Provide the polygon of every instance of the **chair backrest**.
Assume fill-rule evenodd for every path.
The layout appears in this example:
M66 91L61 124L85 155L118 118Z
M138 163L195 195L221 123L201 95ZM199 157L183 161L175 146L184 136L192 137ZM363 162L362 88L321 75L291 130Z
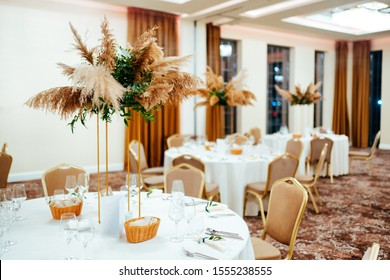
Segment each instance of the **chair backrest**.
M63 163L48 170L43 173L42 178L42 184L45 197L46 196L52 196L55 189L65 189L66 175L75 175L77 180L77 176L82 173L87 174L87 172L84 168L69 164Z
M132 173L138 173L138 141L136 140L132 140L129 145L129 156L130 168ZM140 144L140 165L141 171L148 168L148 165L145 153L143 144L141 142Z
M303 186L295 179L291 177L287 177L276 181L273 185L271 192L268 206L267 217L265 223L263 234L263 240L267 234L268 235L280 243L290 246L288 252L286 259L291 259L292 257L296 238L301 221L307 204L308 198L307 192Z
M178 134L174 134L167 138L167 144L168 148L177 147L183 146L185 139L186 138L182 135Z
M287 153L278 157L269 163L268 168L268 173L266 185L265 187L264 194L268 193L271 189L274 182L279 179L287 177L295 177L296 172L298 168L299 162L299 160L294 156Z
M319 160L314 173L314 179L313 184L315 184L321 174L322 168L325 161L326 156L328 147L328 145L326 142L321 152Z
M296 138L291 138L293 139L288 140L286 146L286 150L285 152L293 155L299 160L301 156L303 149L303 144L301 140Z
M310 144L311 148L310 153L310 162L313 163L317 163L319 160L324 144L327 143L328 145L327 153L325 158L325 162L329 163L331 158L331 154L333 146L333 140L330 139L326 137L324 138L315 138L311 140Z
M254 140L254 145L256 145L260 143L261 139L261 132L260 128L256 127L254 127L250 129L249 134L253 136L255 141Z
M362 260L377 260L378 258L380 246L378 243L374 242L371 247L368 248L364 254L362 258Z
M203 162L199 159L191 155L187 154L174 158L172 161L172 166L176 166L183 163L186 163L195 167L199 169L204 172L205 170L205 166Z
M246 144L249 142L249 138L244 135L237 133L227 136L227 139L229 143L233 143L241 145Z
M6 188L7 186L8 178L10 170L12 163L12 156L11 156L8 154L1 152L0 153L0 188Z
M183 163L169 169L164 177L164 193L170 193L172 188L172 184L174 180L178 179L183 181L185 194L187 196L189 196L201 198L203 194L204 190L204 172L199 169L194 167L191 165Z
M374 155L377 148L381 133L381 131L378 131L375 137L374 142L371 148L369 157L371 158Z

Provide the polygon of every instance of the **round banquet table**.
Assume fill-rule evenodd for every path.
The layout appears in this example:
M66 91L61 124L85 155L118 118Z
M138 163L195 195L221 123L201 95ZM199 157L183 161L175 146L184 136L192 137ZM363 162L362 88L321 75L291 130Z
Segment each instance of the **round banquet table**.
M204 228L209 227L219 230L239 233L244 240L225 238L226 251L221 252L205 244L198 244L195 239L186 239L182 242L173 243L169 239L176 234L174 222L169 219L168 212L170 201L162 198L166 196L148 197L143 192L141 206L142 216L152 216L159 217L161 221L156 237L150 240L139 243L128 243L125 236L119 239L119 233L109 234L103 230L103 224L97 224L97 202L96 193L88 193L79 218L90 218L95 225L95 236L87 248L87 257L93 259L132 259L143 260L166 259L170 260L177 259L185 260L195 259L186 256L183 248L205 254L218 259L254 259L254 255L247 225L243 219L237 215L212 218L202 210L196 213L203 222ZM6 237L18 243L10 248L2 257L4 259L17 259L34 260L63 259L67 253L65 240L59 236L59 221L53 219L45 198L38 198L23 202L20 214L28 219L13 223ZM83 246L76 240L71 241L71 254L80 260L84 257ZM125 192L114 192L114 197L126 202ZM179 232L184 233L186 229L186 221L182 220L179 224ZM229 208L210 213L233 213Z
M348 137L344 135L328 134L320 134L319 136L327 137L333 140L333 146L331 154L331 160L333 175L336 176L348 174L349 163L348 153L349 155L349 142ZM275 151L284 152L286 147L287 141L292 138L292 134L285 134L275 133L273 134L269 134L264 136L262 140L264 144L268 146ZM306 157L310 154L310 142L313 137L302 137L301 140L304 146L302 154L300 160L299 167L297 173L299 175L306 175L305 162Z
M233 155L223 151L208 151L201 145L188 145L178 148L172 148L165 151L164 162L164 166L165 172L172 167L172 160L177 157L184 154L190 154L202 160L205 165L205 179L206 183L215 183L219 185L221 201L240 216L243 216L243 203L245 187L249 183L262 181L266 181L268 169L268 165L271 160L282 153L273 153L270 149L263 145L256 146L247 151L245 149L243 155ZM247 208L247 214L252 215L257 215L258 208L256 203L251 203Z

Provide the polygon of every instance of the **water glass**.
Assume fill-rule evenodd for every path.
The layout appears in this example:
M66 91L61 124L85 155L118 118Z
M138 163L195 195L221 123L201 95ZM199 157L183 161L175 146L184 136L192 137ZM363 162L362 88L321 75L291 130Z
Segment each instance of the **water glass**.
M83 197L84 193L88 192L89 188L89 174L85 173L80 173L77 178L77 184L78 190Z
M190 225L192 220L196 214L196 209L194 200L195 199L187 197L189 198L184 198L183 202L184 204L184 209L185 219L187 222L187 232L182 236L185 238L192 238L194 235L191 229Z
M59 231L60 236L66 241L67 250L68 252L66 257L65 258L66 260L70 260L75 259L70 253L70 244L76 235L78 230L78 221L75 214L73 213L65 213L61 215Z
M53 200L64 200L65 198L65 193L63 189L55 189L53 193Z
M13 205L15 213L16 216L14 220L17 221L22 221L26 219L25 217L21 216L18 215L18 211L20 210L22 202L26 200L27 198L25 186L24 184L16 184L11 187L11 197L14 205Z
M185 193L184 188L184 184L182 180L173 180L172 185L171 192L172 196L180 195L178 196L183 197L184 197Z
M76 191L77 185L76 181L76 177L73 175L69 175L67 176L66 177L65 188L68 192L70 194L74 194Z
M132 173L134 174L130 174L130 185L131 197L132 197L138 194L139 191L143 188L143 184L142 175L140 176L136 173ZM137 203L137 200L132 200L132 203ZM125 181L128 182L128 180Z
M78 241L82 243L84 252L84 259L87 259L87 245L93 240L94 236L94 227L90 219L84 218L85 219L80 219L78 222L76 238Z
M173 198L170 203L168 215L171 220L175 223L176 235L170 238L170 241L175 242L179 242L183 241L183 239L178 233L178 224L185 216L184 208L183 204L182 199Z

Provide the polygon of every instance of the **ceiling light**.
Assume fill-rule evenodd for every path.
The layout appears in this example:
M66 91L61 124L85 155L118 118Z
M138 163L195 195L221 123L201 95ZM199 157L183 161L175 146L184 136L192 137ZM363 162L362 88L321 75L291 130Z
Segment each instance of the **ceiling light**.
M177 4L183 4L192 0L161 0L159 1L171 2Z
M247 11L239 15L247 17L256 18L267 15L276 13L282 11L307 5L309 4L324 1L322 0L287 0L289 1L284 1L276 4L263 7L258 9Z
M388 7L388 5L380 2L367 2L369 3L365 3L357 6L360 8L365 8L371 10L377 11Z
M199 16L217 11L221 9L222 9L238 4L248 1L249 0L229 0L231 1L226 1L220 4L198 11L189 15L189 17L194 17Z

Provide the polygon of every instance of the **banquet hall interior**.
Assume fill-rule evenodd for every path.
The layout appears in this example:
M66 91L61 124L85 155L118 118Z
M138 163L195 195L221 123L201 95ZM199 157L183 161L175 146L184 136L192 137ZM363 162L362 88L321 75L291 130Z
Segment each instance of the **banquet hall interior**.
M88 192L79 219L90 218L95 224L95 235L89 244L91 259L192 259L180 249L185 247L219 259L262 259L266 253L276 253L276 258L300 260L362 260L373 254L374 245L379 245L373 259L390 260L390 127L385 125L390 116L390 1L320 0L0 0L0 135L1 259L55 259L63 256L49 253L53 246L65 249L65 243L57 233L58 225L52 207L55 189L66 189L65 170L76 168L89 175ZM176 242L186 226L196 225L196 219L175 221L168 212L174 201L174 179L184 181L186 198L191 197L204 225L241 234L200 245L191 239ZM120 199L108 201L110 195L126 199L133 218L145 215L158 217L159 229L150 240L130 241ZM119 229L119 238L104 226L108 215L123 215ZM143 189L134 196L130 192L130 173L143 175ZM23 240L27 228L45 244L48 253ZM5 189L9 188L16 210L10 223L8 209ZM110 103L109 90L136 96L126 103L119 97ZM23 184L25 189L25 202L14 198L14 186ZM132 76L122 77L124 72L143 63L145 68ZM31 228L32 223L41 223L48 234L42 236ZM61 165L64 171L49 179L50 172ZM82 245L72 240L70 249L82 252ZM111 47L117 52L114 60L105 59ZM15 238L16 245L5 245L7 238ZM87 95L101 90L102 96L94 98ZM111 87L99 85L103 80L112 83ZM165 255L172 243L179 246ZM302 193L302 201L297 207L294 203ZM154 246L161 246L157 254L152 253ZM132 67L120 64L135 61ZM112 248L101 245L106 239ZM273 230L275 218L279 228ZM144 59L150 47L150 58ZM282 191L291 192L283 198ZM135 248L128 252L120 248Z

